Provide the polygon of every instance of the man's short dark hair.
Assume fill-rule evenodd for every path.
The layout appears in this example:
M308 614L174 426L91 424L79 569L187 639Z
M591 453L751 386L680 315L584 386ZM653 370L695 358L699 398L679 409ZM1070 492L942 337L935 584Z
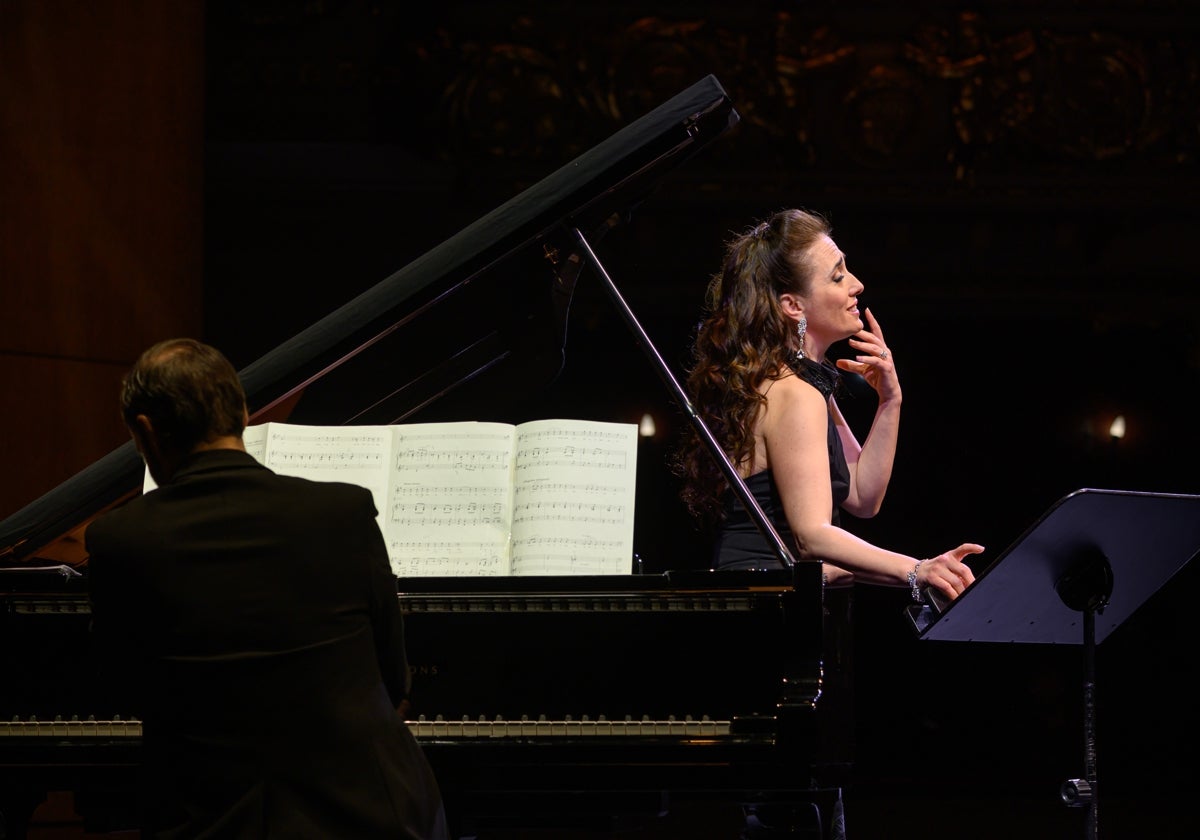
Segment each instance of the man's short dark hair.
M159 342L144 351L123 379L121 394L122 414L127 425L134 427L138 414L144 414L151 420L160 439L179 452L189 452L198 444L222 436L243 434L245 422L246 399L238 374L226 357L213 347L191 338L177 338Z

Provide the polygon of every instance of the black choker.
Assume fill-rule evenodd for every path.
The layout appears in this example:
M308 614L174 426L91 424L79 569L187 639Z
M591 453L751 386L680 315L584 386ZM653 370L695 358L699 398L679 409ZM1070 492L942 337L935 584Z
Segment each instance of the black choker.
M841 386L841 378L840 371L833 365L826 361L818 362L808 358L798 356L793 358L791 366L797 375L817 388L825 398L829 398Z

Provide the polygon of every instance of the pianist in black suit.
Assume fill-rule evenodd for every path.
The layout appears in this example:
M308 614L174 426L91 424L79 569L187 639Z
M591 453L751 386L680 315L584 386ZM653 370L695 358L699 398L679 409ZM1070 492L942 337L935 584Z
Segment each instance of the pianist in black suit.
M878 513L890 480L897 441L902 395L895 360L871 311L858 309L864 285L850 270L823 216L794 208L780 212L729 241L721 270L713 276L707 291L705 316L696 335L687 383L694 405L787 545L799 560L822 560L829 585L848 585L854 581L909 588L919 601L921 591L931 586L954 600L975 578L964 558L984 549L968 542L926 560L870 544L839 526L841 509L864 519ZM684 500L701 521L719 524L713 560L714 568L778 568L779 562L709 453L695 435L681 451L678 463L684 482ZM836 397L842 370L861 375L878 394L877 408L868 434L861 445L839 410ZM847 340L857 355L831 364L825 356L835 342Z
M114 691L143 718L146 782L143 798L145 836L160 838L443 838L447 834L439 790L421 749L398 712L408 689L408 672L400 608L371 494L361 487L278 476L245 452L242 436L247 419L245 397L235 370L217 350L191 339L166 340L146 351L124 378L121 401L124 418L158 488L93 521L86 532L95 642L114 675Z

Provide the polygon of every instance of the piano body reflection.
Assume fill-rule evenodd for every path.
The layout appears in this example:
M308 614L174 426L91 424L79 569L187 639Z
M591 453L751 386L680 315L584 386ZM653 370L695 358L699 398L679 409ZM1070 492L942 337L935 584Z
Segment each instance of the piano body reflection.
M485 831L489 826L544 827L657 815L686 799L815 801L836 790L849 766L849 696L839 697L848 668L843 609L822 590L819 564L793 564L785 553L779 569L714 573L697 558L676 571L631 574L598 577L410 578L398 580L414 674L411 725L437 771L457 834ZM678 385L595 255L592 244L625 221L666 175L737 122L738 116L720 83L710 75L241 370L253 419L329 426L479 418L479 406L520 406L522 395L545 386L563 368L567 318L577 279L587 266L595 270L651 363L679 398ZM144 466L128 443L0 523L0 668L0 814L13 838L48 791L72 790L80 816L99 827L120 825L130 814L113 812L131 801L140 730L135 710L103 708L88 647L87 565L81 537L90 519L140 492Z

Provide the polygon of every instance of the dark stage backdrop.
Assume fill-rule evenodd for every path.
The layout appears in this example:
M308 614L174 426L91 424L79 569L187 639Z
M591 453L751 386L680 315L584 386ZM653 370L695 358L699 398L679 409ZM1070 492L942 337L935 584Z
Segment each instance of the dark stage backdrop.
M1200 141L1197 28L1178 3L802 3L450 3L422 5L337 3L287 10L274 3L209 4L205 311L211 337L244 362L414 258L708 72L722 80L743 119L737 128L670 177L624 228L604 238L599 254L664 358L680 373L705 286L728 236L780 207L801 206L826 212L898 359L906 396L900 454L883 514L850 527L867 538L923 557L968 539L986 544L990 562L1059 497L1081 487L1200 492L1200 448L1187 405L1200 380L1196 195ZM917 643L902 621L903 591L862 591L855 606L858 751L864 774L894 788L928 776L966 789L1009 788L1056 801L1059 782L1083 773L1081 649ZM479 405L477 419L564 415L626 420L653 413L659 435L643 443L638 510L638 549L651 569L704 565L708 545L682 513L663 465L681 420L666 391L587 271L572 306L564 371L538 405ZM1195 673L1196 633L1188 607L1197 571L1190 566L1103 647L1099 658L1101 771L1110 795L1164 797L1182 781L1198 739L1178 687ZM872 396L859 390L844 406L861 431L870 423ZM1127 421L1124 439L1108 434L1117 414Z
M1060 497L1080 487L1200 493L1200 449L1189 405L1200 381L1200 258L1195 245L1200 142L1200 29L1184 3L1159 0L976 2L511 3L224 0L203 5L203 334L243 366L710 72L727 88L742 118L740 125L669 178L624 227L605 238L598 252L662 355L680 373L705 286L728 236L777 209L798 205L826 213L897 358L906 399L895 477L881 516L848 526L864 537L923 557L968 539L988 546L982 568ZM930 777L949 791L1000 788L1054 800L1061 780L1083 774L1079 649L918 643L903 623L904 591L863 590L855 608L858 752L865 775L899 790ZM1191 564L1105 644L1099 653L1101 773L1108 793L1132 815L1150 798L1166 804L1196 778L1187 763L1200 744L1182 686L1194 679L1197 636L1189 604L1198 571ZM681 415L595 282L585 271L571 308L565 369L538 403L480 405L475 420L556 414L632 421L650 411L659 433L643 443L636 536L651 570L705 564L707 543L684 517L664 465ZM11 231L36 236L8 220L4 272L50 270L50 254L17 263ZM17 478L31 499L91 460ZM111 409L103 392L68 407L80 428ZM178 118L160 96L127 119L142 126ZM860 388L843 406L864 432L874 404ZM31 449L56 450L65 432L39 433L19 426ZM138 349L108 335L109 376ZM182 78L180 69L160 55L144 79ZM78 230L56 230L54 244L97 235L94 219ZM185 247L176 263L147 272L165 278L196 263ZM62 106L49 93L27 107L42 116ZM78 291L90 282L86 264L62 281ZM163 332L201 328L179 316L160 325ZM63 308L55 299L38 299L41 317ZM1125 438L1108 434L1117 414L1127 421ZM82 96L70 112L105 107ZM18 206L6 181L5 215Z

